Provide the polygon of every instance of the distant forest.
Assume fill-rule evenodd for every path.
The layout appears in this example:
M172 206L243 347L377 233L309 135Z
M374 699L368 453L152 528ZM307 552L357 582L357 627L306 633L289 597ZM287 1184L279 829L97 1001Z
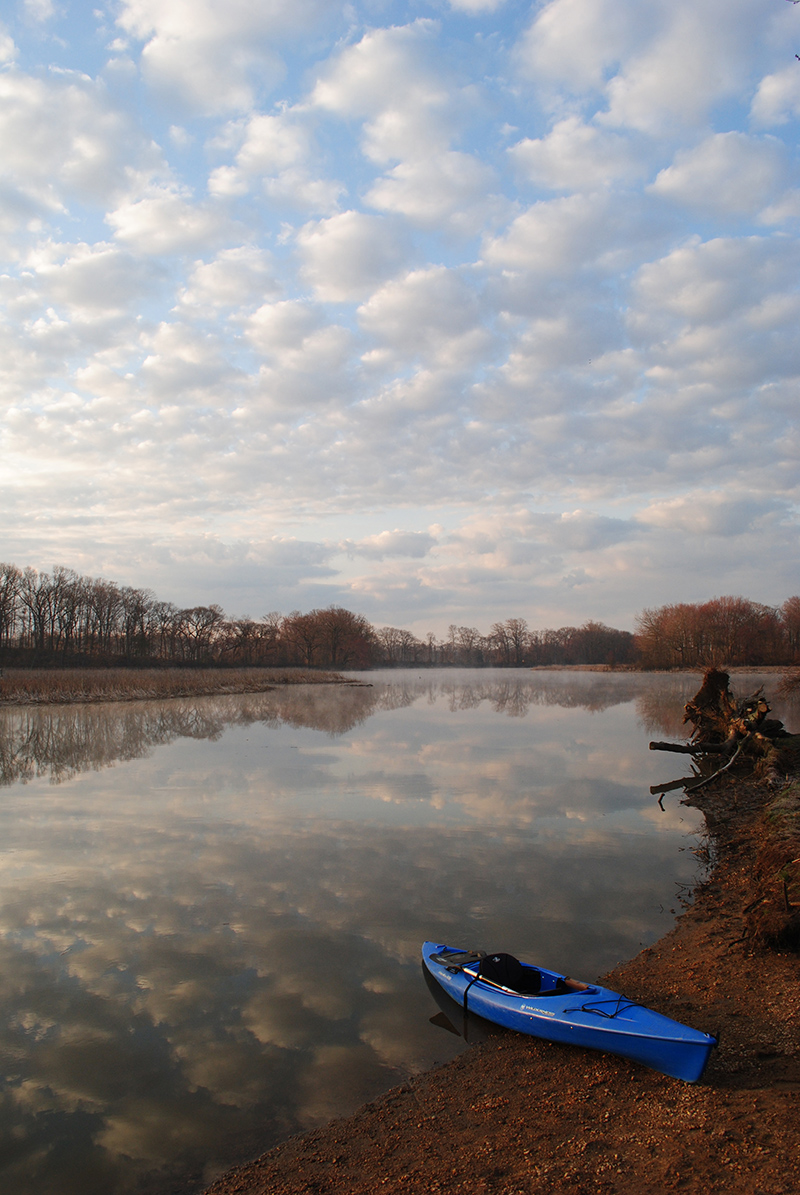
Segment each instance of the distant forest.
M549 665L598 665L667 668L800 663L800 596L791 597L780 607L766 606L741 597L720 597L701 604L673 604L643 611L637 618L635 634L590 620L579 627L534 630L519 616L494 623L486 634L473 627L451 625L444 640L429 632L422 640L405 629L372 626L366 618L336 605L303 613L270 613L258 619L230 619L218 605L183 608L156 598L151 592L83 576L59 566L50 573L0 563L0 664L19 667L68 666L243 666L342 669L403 666L472 666L531 667Z

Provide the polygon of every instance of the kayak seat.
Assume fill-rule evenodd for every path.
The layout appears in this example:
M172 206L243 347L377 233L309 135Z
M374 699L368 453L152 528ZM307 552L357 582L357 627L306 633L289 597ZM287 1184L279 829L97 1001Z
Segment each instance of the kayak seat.
M523 995L534 995L539 993L541 986L541 974L536 968L525 966L512 955L505 953L496 953L481 960L478 970L479 976L489 982L497 984Z

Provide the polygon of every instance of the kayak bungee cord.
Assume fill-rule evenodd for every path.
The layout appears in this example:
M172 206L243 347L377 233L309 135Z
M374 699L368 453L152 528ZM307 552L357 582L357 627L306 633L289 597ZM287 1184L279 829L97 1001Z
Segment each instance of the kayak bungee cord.
M582 1012L591 1013L609 1019L613 1019L621 1013L632 1007L638 1007L637 1002L631 1001L621 995L616 999L616 1007L613 1012L607 1012L596 1006L601 1003L610 1004L611 1000L588 1002L573 1008L565 1008L563 1013Z

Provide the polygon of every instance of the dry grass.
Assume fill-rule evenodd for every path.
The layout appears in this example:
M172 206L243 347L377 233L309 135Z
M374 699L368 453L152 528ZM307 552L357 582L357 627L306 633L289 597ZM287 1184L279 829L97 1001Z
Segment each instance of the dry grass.
M297 669L157 669L5 670L0 678L0 705L58 704L118 701L261 692L283 685L354 683L337 673Z

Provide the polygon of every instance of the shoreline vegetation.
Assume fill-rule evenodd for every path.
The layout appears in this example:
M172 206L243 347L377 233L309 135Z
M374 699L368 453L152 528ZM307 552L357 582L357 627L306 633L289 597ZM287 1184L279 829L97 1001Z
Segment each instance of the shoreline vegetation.
M0 667L119 667L228 667L362 669L377 667L484 666L516 667L600 665L641 667L650 669L706 667L724 661L728 666L800 665L800 596L791 596L779 606L768 606L740 596L716 597L702 603L679 603L643 610L635 619L635 632L614 628L592 618L580 626L534 629L520 616L494 622L486 633L473 626L451 624L444 638L431 631L421 638L404 628L373 626L365 616L334 605L304 613L297 611L231 618L216 604L181 608L144 590L78 574L60 565L49 573L0 562Z
M299 669L263 669L255 668L223 669L197 668L125 669L121 668L87 669L4 669L0 675L0 706L119 702L158 699L261 693L286 685L341 685L358 686L361 682L334 672Z
M490 1037L443 1066L420 1075L345 1118L282 1143L258 1159L221 1176L207 1188L207 1195L371 1195L375 1192L456 1195L537 1195L544 1187L558 1195L638 1195L668 1191L787 1195L792 1191L800 1138L800 1009L796 994L800 937L800 737L763 721L742 726L737 733L746 745L729 771L712 779L713 764L696 756L710 783L683 799L705 815L706 837L698 852L711 867L670 934L600 979L605 984L659 1011L721 1037L702 1082L690 1086L613 1056L557 1045L509 1032ZM730 711L729 725L742 716L744 704ZM695 714L701 705L702 688L694 700Z

